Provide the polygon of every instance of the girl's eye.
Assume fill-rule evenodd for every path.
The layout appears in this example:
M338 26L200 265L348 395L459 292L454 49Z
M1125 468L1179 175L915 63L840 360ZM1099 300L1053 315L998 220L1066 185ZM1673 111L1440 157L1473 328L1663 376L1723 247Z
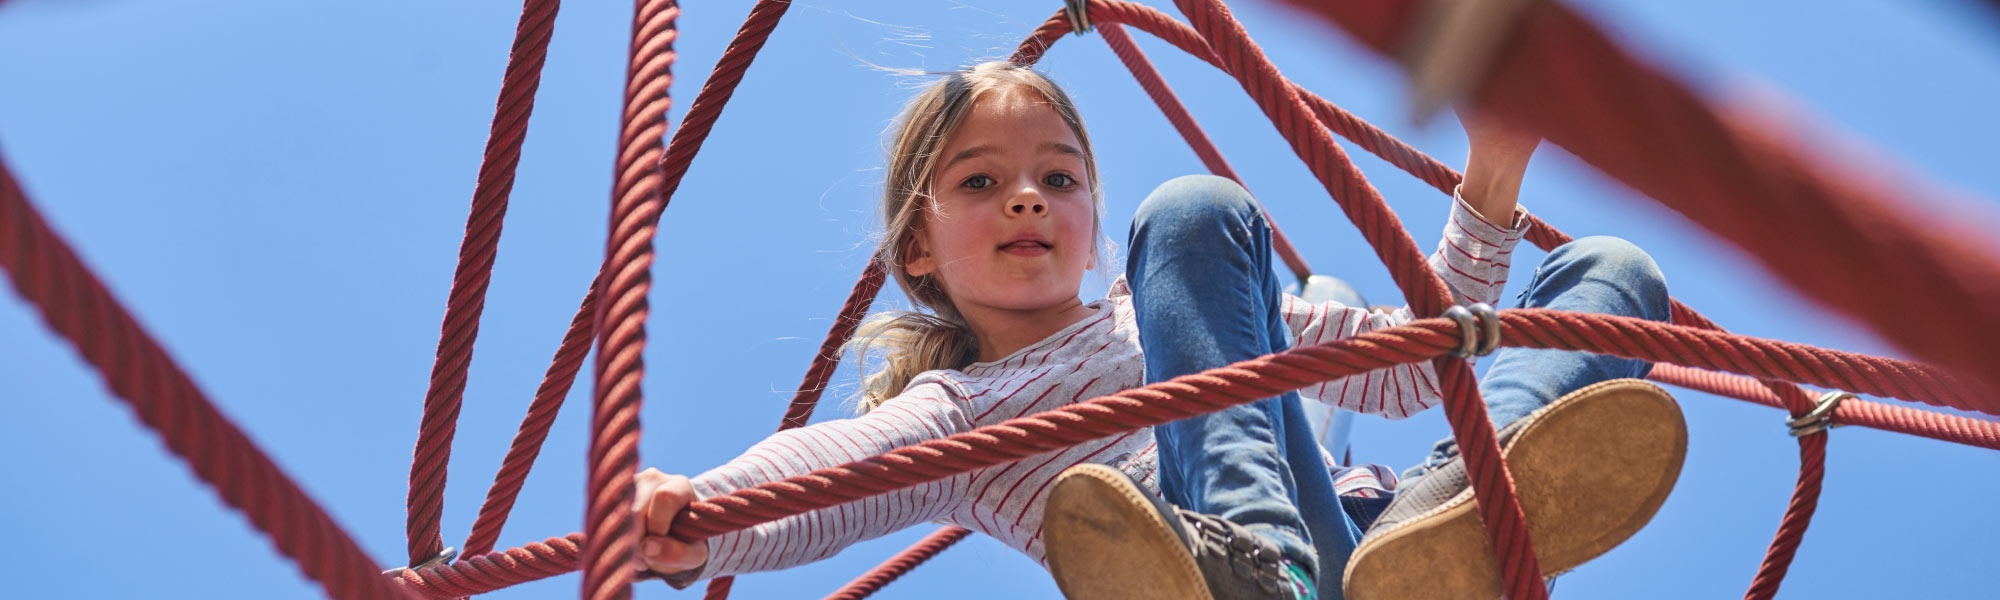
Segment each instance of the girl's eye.
M1060 188L1066 188L1075 184L1076 180L1070 175L1063 173L1052 173L1044 178L1043 183L1050 186Z
M982 174L972 176L963 181L961 185L970 189L982 189L990 186L995 183L991 177Z

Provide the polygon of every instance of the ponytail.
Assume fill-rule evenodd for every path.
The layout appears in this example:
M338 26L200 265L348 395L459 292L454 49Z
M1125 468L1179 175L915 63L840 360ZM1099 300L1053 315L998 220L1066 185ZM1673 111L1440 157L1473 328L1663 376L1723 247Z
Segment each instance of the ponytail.
M850 345L859 363L866 365L867 350L878 347L883 353L880 369L864 377L856 411L865 414L902 392L916 376L926 371L963 368L976 360L978 345L976 339L962 320L917 312L895 311L874 315L864 322Z

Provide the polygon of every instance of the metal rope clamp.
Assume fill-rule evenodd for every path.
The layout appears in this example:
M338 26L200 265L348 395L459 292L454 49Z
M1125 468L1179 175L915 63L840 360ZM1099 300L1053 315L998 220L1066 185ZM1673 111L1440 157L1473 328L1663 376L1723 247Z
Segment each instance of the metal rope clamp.
M413 566L389 569L382 572L384 576L400 577L409 572L449 563L457 558L459 551L454 547L446 547L435 556Z
M1474 356L1487 356L1496 351L1500 344L1500 321L1492 306L1482 303L1449 307L1443 316L1457 322L1460 333L1460 346L1449 351L1452 356L1463 358Z
M1842 391L1831 391L1822 395L1813 409L1806 414L1787 421L1790 435L1794 437L1802 437L1823 432L1842 425L1833 422L1833 416L1842 400L1857 398L1855 394Z
M1091 31L1093 27L1087 15L1088 0L1065 0L1065 14L1073 34L1080 36Z

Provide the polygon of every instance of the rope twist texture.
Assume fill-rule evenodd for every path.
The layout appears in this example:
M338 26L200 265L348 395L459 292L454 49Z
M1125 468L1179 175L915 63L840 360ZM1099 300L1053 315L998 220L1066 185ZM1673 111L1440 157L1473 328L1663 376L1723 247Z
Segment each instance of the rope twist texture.
M523 7L499 95L452 284L411 467L406 526L410 566L434 557L443 549L440 531L445 483L450 454L477 333L505 215L559 5L558 0L527 0Z
M633 510L634 478L638 465L639 412L642 402L643 360L656 226L665 204L664 177L658 164L666 131L676 19L680 11L674 0L637 0L633 28L604 273L605 302L597 305L598 354L589 459L586 534L582 551L584 597L594 600L624 600L636 575L630 567L639 532Z

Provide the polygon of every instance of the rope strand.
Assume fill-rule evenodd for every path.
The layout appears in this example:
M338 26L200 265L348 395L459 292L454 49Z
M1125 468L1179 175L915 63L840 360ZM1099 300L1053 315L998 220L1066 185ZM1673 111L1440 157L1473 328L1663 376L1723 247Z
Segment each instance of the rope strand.
M604 301L597 304L598 345L587 486L586 533L581 555L584 597L593 600L625 600L637 573L629 567L640 533L633 511L644 372L643 353L647 341L646 326L656 225L666 203L664 176L659 166L670 103L671 66L674 61L675 20L681 12L674 0L637 0L633 21L626 89L603 279Z
M507 206L559 6L558 0L525 0L499 94L448 301L411 466L406 525L410 566L437 556L443 549L440 531L445 484L451 448L476 339Z
M1460 343L1456 323L1435 317L1313 346L1306 346L1133 389L894 450L881 455L743 489L692 504L672 525L673 537L690 542L1052 450L1253 401L1324 381L1439 357ZM1949 388L1952 378L1938 369L1908 362L1634 318L1541 309L1500 310L1504 346L1586 351L1769 378L1798 372L1800 383L1877 396L1890 389ZM1901 398L1946 405L1963 403L1959 398Z

